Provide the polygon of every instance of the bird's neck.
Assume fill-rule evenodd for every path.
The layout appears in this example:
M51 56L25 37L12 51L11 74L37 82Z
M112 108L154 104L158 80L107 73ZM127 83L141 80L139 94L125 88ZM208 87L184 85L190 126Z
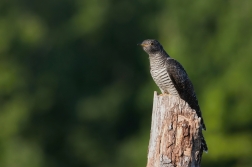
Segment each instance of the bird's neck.
M165 62L169 56L163 49L162 51L155 53L149 54L150 64L151 68L155 68L156 66L160 66L165 65Z

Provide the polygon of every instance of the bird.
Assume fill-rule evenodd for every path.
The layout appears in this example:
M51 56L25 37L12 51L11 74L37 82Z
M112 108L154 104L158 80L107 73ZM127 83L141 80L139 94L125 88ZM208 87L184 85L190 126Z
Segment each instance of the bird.
M157 40L153 39L147 39L140 43L140 44L145 52L149 55L150 65L150 71L152 78L163 94L167 94L179 97L188 103L190 107L196 111L197 116L201 118L201 129L207 130L203 120L201 112L196 95L193 85L186 72L182 65L176 60L170 57L167 53L163 48L163 47ZM203 150L207 152L207 146L204 137L202 140Z

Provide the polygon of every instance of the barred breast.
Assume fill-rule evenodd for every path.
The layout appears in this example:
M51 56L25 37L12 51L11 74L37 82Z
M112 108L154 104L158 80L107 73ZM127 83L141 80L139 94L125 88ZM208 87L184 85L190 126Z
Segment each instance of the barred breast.
M167 66L166 68L165 60L152 59L151 61L150 59L151 65L151 67L150 72L153 79L162 92L163 93L171 94L172 95L179 96L178 92L175 87L167 71Z

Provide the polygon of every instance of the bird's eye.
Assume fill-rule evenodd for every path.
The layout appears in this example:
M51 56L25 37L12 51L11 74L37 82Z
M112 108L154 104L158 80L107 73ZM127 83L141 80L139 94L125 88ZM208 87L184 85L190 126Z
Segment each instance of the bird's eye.
M152 45L155 43L151 42L151 46Z

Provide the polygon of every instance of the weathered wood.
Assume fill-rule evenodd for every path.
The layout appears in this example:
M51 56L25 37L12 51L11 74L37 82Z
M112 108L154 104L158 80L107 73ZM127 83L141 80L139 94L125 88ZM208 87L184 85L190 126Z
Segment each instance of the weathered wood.
M197 115L195 111L191 109L185 101L177 97L169 95L157 95L157 92L154 92L154 97L152 117L151 130L149 145L147 167L199 167L202 154L201 145L201 140L202 132L200 126L200 119Z

